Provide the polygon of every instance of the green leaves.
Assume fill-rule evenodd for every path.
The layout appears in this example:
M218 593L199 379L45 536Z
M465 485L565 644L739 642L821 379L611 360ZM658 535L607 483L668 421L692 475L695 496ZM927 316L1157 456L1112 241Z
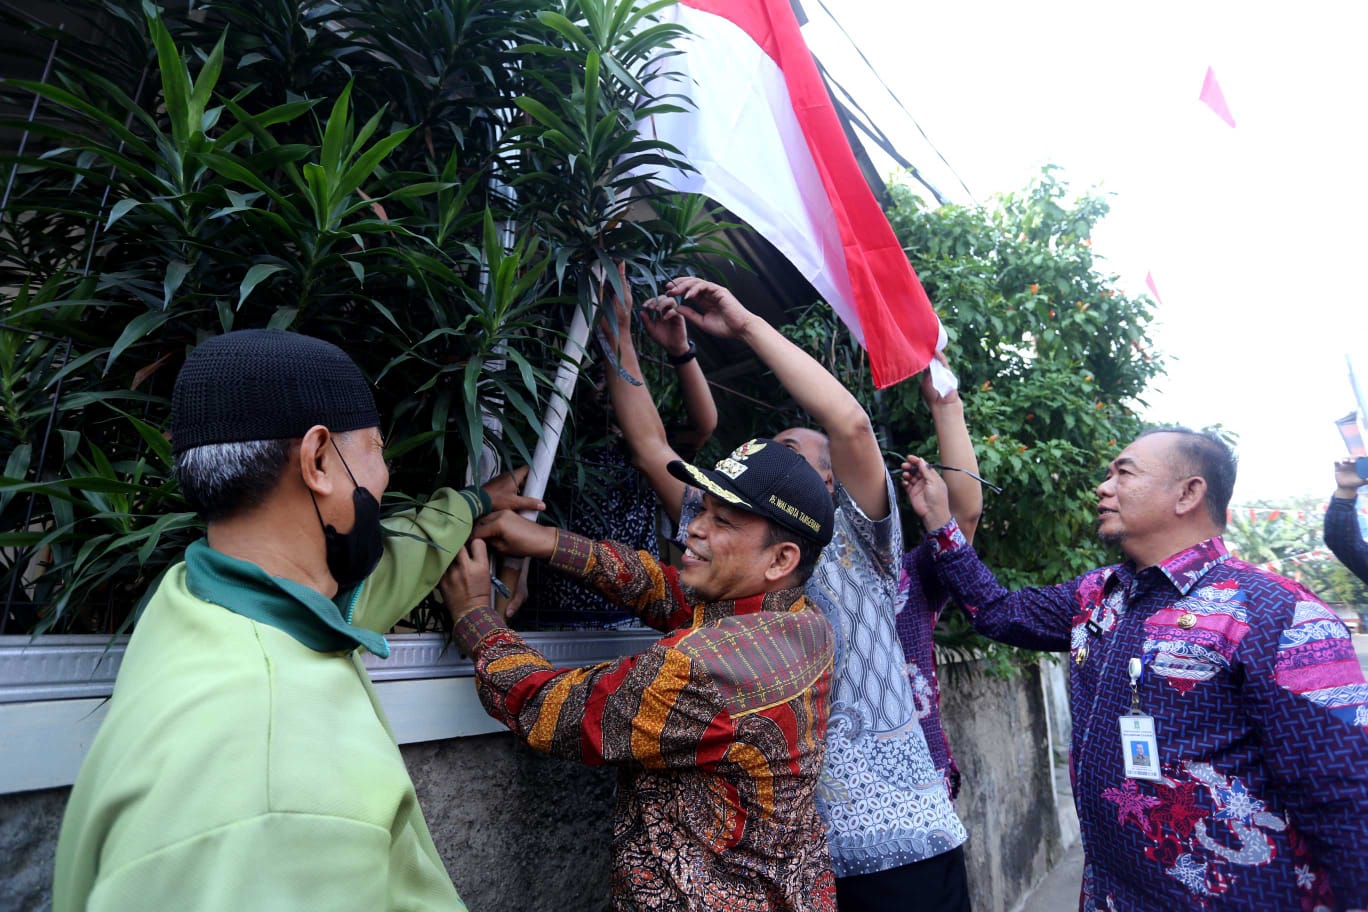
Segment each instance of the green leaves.
M285 328L327 339L350 353L373 382L394 463L391 488L416 494L463 481L471 456L491 446L505 465L530 460L573 308L590 308L591 269L625 259L635 280L648 284L723 248L700 200L657 196L640 167L672 160L676 153L637 132L642 117L669 104L646 89L648 63L668 51L680 29L652 19L659 3L587 0L548 5L540 0L357 0L345 6L237 0L156 8L117 3L97 25L88 4L59 0L60 11L84 27L64 30L49 82L0 81L4 109L26 112L37 97L43 116L2 121L11 136L30 130L28 149L0 159L19 174L10 204L0 216L0 288L7 289L0 354L0 592L19 591L31 609L22 630L109 631L123 627L151 583L201 530L175 486L168 433L171 390L186 353L212 334L253 327ZM563 447L577 454L599 444L596 432L570 423ZM580 469L567 461L551 484L567 491Z

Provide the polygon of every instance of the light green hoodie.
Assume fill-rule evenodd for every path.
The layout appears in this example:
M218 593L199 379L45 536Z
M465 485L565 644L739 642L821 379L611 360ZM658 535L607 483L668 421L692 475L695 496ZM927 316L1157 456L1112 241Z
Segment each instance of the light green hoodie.
M377 632L385 631L429 593L489 502L479 489L441 490L422 509L385 522L387 527L437 544L402 536L387 536L384 558L360 589L341 593L335 601L197 543L168 571L135 628L116 681L110 708L70 795L57 848L53 912L197 912L263 910L464 910L430 835L398 748L355 646L386 656L389 649Z

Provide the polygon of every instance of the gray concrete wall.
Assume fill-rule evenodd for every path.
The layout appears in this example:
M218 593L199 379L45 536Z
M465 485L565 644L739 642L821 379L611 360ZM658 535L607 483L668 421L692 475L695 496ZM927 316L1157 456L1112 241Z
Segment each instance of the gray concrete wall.
M404 746L403 750L434 838L460 893L474 912L602 912L606 907L615 775L609 770L587 768L537 755L505 733ZM958 805L971 835L966 849L976 912L1004 912L1049 869L1061 852L1051 784L1048 727L1039 671L1032 670L1006 682L959 665L944 670L942 681L945 727L966 781ZM0 911L49 909L53 857L66 788L0 796Z
M971 837L965 848L975 912L1004 912L1014 906L1046 873L1063 854L1053 786L1049 729L1040 669L1033 668L1009 680L990 677L973 665L960 663L941 670L942 713L949 744L964 777L957 807Z

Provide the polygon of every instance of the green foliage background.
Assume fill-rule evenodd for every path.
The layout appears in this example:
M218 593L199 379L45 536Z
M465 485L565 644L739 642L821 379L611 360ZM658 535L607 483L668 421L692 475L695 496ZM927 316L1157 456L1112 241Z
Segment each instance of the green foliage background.
M343 6L287 0L214 0L154 7L131 0L65 0L42 11L64 23L61 30L3 11L7 64L0 100L7 135L26 138L0 164L15 179L0 216L0 403L0 600L18 605L0 632L118 630L158 573L200 532L169 474L168 395L185 354L206 336L242 327L279 326L336 341L375 379L397 491L426 492L441 483L463 484L468 456L491 442L507 462L528 462L573 308L592 308L591 269L622 259L646 288L712 249L699 200L662 197L634 168L677 160L674 150L638 132L642 118L674 107L643 85L648 63L666 54L679 29L652 18L664 4L618 0L356 0ZM43 81L12 78L22 60L37 74L50 51L55 65ZM553 488L575 484L576 463L563 463ZM503 435L487 441L486 418L499 420Z

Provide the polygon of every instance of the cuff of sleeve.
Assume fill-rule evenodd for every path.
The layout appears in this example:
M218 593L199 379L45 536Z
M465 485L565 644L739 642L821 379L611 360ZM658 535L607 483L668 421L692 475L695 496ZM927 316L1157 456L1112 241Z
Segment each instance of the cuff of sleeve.
M465 489L475 495L478 499L480 506L480 512L473 518L478 518L492 512L492 502L487 492L481 487L477 485L473 485Z
M470 656L479 644L490 635L506 628L506 624L488 607L481 607L471 610L454 623L453 638L464 653Z
M554 548L549 563L551 567L561 572L574 576L584 576L588 571L591 554L592 543L588 538L563 530L558 529Z
M934 555L938 557L968 545L967 541L956 521L953 517L946 524L928 534L928 540L932 543Z

